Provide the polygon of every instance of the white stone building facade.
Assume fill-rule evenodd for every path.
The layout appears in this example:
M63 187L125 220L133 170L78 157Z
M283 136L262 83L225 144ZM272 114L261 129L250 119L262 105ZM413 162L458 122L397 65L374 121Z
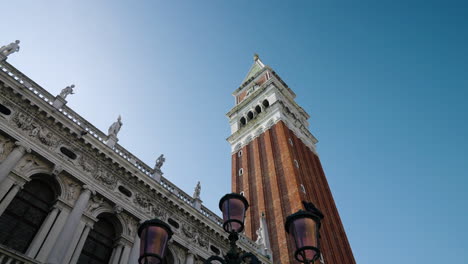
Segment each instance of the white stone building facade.
M192 197L164 178L159 167L150 167L117 143L117 137L103 133L66 105L65 97L52 95L7 62L4 58L0 58L0 263L49 263L60 264L83 263L109 263L116 264L137 263L139 252L139 241L137 229L140 222L154 218L161 219L170 225L175 234L170 243L166 263L183 264L201 263L212 254L225 254L228 249L227 236L221 226L223 220L203 206L198 196ZM242 250L256 253L262 263L271 263L262 253L262 248L242 235L238 245Z

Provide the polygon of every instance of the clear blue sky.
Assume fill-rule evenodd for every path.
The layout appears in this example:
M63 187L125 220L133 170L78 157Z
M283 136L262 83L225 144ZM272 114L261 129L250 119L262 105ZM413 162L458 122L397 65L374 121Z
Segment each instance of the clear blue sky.
M69 106L104 131L121 113L124 124L119 135L121 144L152 166L161 152L168 157L163 169L166 177L190 194L198 180L202 180L202 198L207 206L217 213L217 200L230 189L230 148L225 139L229 134L228 120L224 115L233 105L232 91L238 87L251 64L253 52L259 53L264 62L274 68L297 94L297 101L311 116L311 131L319 139L318 150L357 261L362 264L419 263L468 263L467 227L468 145L466 138L468 134L468 5L460 1L207 1L17 1L2 4L2 22L0 42L5 44L21 39L21 50L7 60L55 95L71 82L77 85L76 94L69 97Z

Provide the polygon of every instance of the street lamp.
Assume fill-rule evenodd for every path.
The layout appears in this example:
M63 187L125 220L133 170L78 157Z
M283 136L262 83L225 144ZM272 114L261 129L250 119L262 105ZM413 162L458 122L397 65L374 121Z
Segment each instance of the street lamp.
M321 221L323 218L323 214L311 203L303 202L307 211L301 210L291 215L286 218L285 227L286 231L289 235L291 240L294 242L295 250L294 255L297 261L308 264L312 263L320 257L320 244L319 239L320 237L319 232L321 225Z
M295 249L294 256L297 261L308 264L312 263L320 257L320 237L319 232L321 225L321 221L324 217L322 213L311 203L303 202L306 211L300 210L286 218L285 229L294 245ZM223 214L223 229L229 234L228 238L230 242L230 249L224 257L216 256L211 256L203 264L211 264L215 261L225 264L239 264L243 263L260 264L258 258L252 253L248 253L240 254L235 243L239 240L239 233L244 230L244 223L246 212L249 206L248 202L244 196L236 193L230 193L222 197L219 203L219 207ZM153 219L142 223L138 229L138 234L141 240L140 245L140 256L138 260L138 264L162 264L167 248L168 242L173 234L169 226L161 220Z
M162 221L158 219L154 219L143 222L138 229L138 234L141 240L140 243L140 256L138 260L138 264L162 264L167 248L168 242L173 234L173 233L168 225Z
M223 214L223 228L228 234L229 232L230 249L224 257L214 256L209 257L204 263L207 264L212 264L212 261L217 261L223 264L240 264L250 259L250 264L259 264L260 262L256 256L252 253L245 253L241 255L237 248L236 243L239 238L239 233L243 231L246 211L248 209L249 205L245 197L236 193L230 193L222 197L219 203L219 207Z

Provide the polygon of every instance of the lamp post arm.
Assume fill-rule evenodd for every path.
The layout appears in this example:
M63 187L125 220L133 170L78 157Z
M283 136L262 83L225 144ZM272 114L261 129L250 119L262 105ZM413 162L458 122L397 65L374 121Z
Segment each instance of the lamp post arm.
M218 256L212 256L208 258L204 263L205 264L212 264L211 260L212 261L215 260L221 262L222 264L226 264L225 260L222 258Z

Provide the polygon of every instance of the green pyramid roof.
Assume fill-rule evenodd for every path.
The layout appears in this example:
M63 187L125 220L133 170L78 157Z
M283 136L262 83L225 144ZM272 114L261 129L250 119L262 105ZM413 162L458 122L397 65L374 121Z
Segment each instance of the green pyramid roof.
M245 83L248 80L262 70L265 66L261 61L257 54L255 54L254 57L254 62L250 68L249 71L244 79L241 84Z

